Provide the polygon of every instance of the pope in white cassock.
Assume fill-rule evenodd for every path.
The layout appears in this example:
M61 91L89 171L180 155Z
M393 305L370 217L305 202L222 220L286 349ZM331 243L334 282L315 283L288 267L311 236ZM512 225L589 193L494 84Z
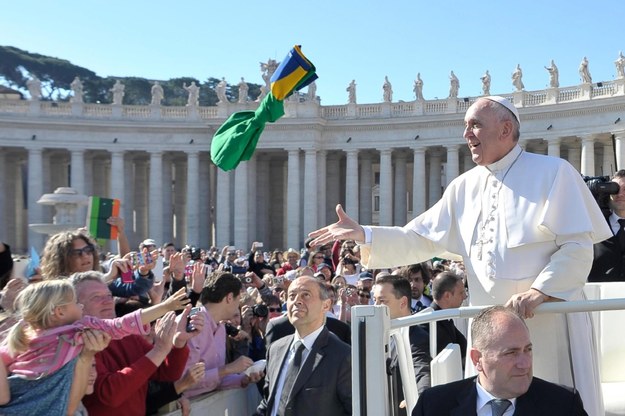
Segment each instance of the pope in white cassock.
M477 166L452 181L439 202L404 227L363 227L346 215L341 206L337 206L338 222L311 233L315 246L339 239L353 239L360 242L362 262L369 269L388 268L423 261L446 252L454 253L463 257L467 273L471 305L507 304L526 317L533 343L534 375L552 381L579 389L588 415L603 415L603 407L597 361L589 315L585 313L561 315L547 314L534 317L533 310L544 301L583 300L583 288L593 260L593 245L612 235L593 197L577 171L563 159L525 152L518 144L520 124L518 112L514 105L502 97L482 97L466 111L464 137Z

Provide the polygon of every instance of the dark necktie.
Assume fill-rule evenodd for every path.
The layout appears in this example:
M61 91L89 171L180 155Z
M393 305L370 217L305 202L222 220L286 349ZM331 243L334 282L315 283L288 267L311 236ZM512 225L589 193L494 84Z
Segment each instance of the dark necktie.
M511 401L504 399L494 399L489 402L491 405L492 416L502 416L511 404Z
M282 390L277 413L280 416L284 415L287 403L298 374L301 364L302 358L302 354L305 348L304 344L300 341L297 341L293 346L295 353L293 358L288 365Z
M618 231L616 234L621 250L625 250L625 219L618 219L619 226L620 226Z

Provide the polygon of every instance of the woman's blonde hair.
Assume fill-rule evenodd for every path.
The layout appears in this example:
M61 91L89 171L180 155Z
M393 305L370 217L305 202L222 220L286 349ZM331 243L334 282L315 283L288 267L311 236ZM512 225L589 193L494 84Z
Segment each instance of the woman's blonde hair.
M14 356L27 350L29 342L28 334L29 330L39 330L51 328L53 324L52 320L54 309L58 306L64 305L70 303L75 300L75 293L73 285L67 279L63 280L51 280L30 284L15 299L16 311L21 320L11 328L7 336L7 344L10 354Z

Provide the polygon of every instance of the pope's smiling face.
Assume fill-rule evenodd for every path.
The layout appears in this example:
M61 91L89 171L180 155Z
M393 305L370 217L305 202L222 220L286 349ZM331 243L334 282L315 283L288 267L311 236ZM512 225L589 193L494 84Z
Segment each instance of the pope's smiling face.
M477 165L486 166L491 164L501 159L514 147L515 143L512 137L512 122L503 120L491 106L497 104L485 99L480 99L469 108L465 116L465 128L463 136L465 139L472 155L472 159Z

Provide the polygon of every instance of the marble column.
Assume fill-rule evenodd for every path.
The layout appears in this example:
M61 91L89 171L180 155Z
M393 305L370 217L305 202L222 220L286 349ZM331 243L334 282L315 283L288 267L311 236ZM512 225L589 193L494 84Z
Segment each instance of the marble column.
M152 238L149 234L148 200L148 188L142 184L148 184L148 161L143 159L137 159L135 162L135 180L136 185L134 189L134 205L136 224L135 224L137 243L139 243L147 238Z
M337 204L341 202L339 177L340 179L340 168L339 159L334 151L326 158L327 172L327 178L326 199L327 203L324 207L326 214L326 221L324 224L336 222L336 217L335 208ZM321 189L319 193L323 193Z
M413 205L412 216L415 217L426 211L426 189L427 191L426 178L425 149L426 148L421 147L413 149L413 193L412 191L413 198L412 207Z
M358 149L351 149L346 152L346 176L345 205L346 213L357 222L359 221L359 195L358 180L359 176L358 163Z
M615 138L615 142L616 164L616 170L625 169L625 131L622 131L614 133Z
M393 223L393 188L392 149L384 149L380 151L380 200L379 223L380 226L391 226Z
M271 247L279 247L283 248L283 241L282 236L277 233L274 234L271 224L271 217L270 212L281 210L284 204L278 201L278 195L282 195L277 179L270 176L270 163L269 158L265 153L261 156L257 154L256 159L256 177L257 188L260 190L263 197L257 198L252 207L252 213L250 217L257 222L256 230L260 238Z
M199 243L199 151L187 152L187 193L186 216L187 243L192 244L197 246Z
M170 158L165 157L162 162L162 199L163 203L162 208L162 220L163 244L167 242L174 242L173 225L173 211L172 188L172 162Z
M401 152L396 152L395 159L394 200L393 225L406 225L407 219L407 183L406 185L407 165L406 156Z
M463 173L468 171L474 167L475 167L475 163L473 161L471 152L467 149L463 156Z
M302 237L300 219L300 184L299 180L300 164L300 153L299 149L288 149L287 189L287 247L299 247Z
M163 153L160 151L150 151L149 176L149 200L148 204L149 226L149 230L148 235L160 245L164 244L163 237L163 225L162 221L163 217L163 176L162 172L163 166Z
M257 241L265 243L269 243L258 233L258 222L265 219L256 218L257 207L257 203L259 199L258 191L261 190L261 195L264 188L259 188L258 184L257 167L257 157L255 156L250 159L247 163L248 177L248 205L246 214L248 219L248 246L251 246L251 241ZM269 246L266 250L270 250Z
M123 162L124 166L124 170L127 180L125 186L124 199L121 205L121 214L125 221L125 232L132 249L141 241L147 237L137 236L136 231L135 204L135 192L137 181L136 183L134 158L130 157L126 157Z
M230 172L226 172L221 169L217 169L217 187L216 210L216 243L217 247L221 248L226 245L229 245L233 243L231 232L231 226L232 218L230 205L231 197L230 191L231 185L231 176ZM246 247L240 247L238 248L246 249Z
M436 149L430 149L430 158L429 181L429 207L433 206L441 197L441 157L440 150Z
M327 182L327 170L326 172L327 164L327 155L326 151L317 151L317 188L316 192L317 200L317 224L324 227L327 223L326 209L327 210L326 186Z
M572 144L568 149L568 158L567 158L569 162L577 171L581 171L581 147L580 147L576 144Z
M612 142L608 140L603 143L603 155L601 169L600 171L602 175L612 176L616 171L616 166L614 158L614 154Z
M446 176L446 182L445 187L447 187L455 178L459 176L459 145L455 144L447 145L447 153Z
M28 149L28 163L27 198L28 224L39 223L43 223L43 209L42 205L36 203L43 194L43 151L40 147L35 149ZM39 253L43 249L44 241L44 235L35 232L29 229L28 232L28 240L27 247L33 246Z
M202 152L200 156L199 171L199 223L199 228L200 232L199 237L199 245L203 248L209 248L212 244L212 216L210 206L211 208L211 190L210 169L210 159L207 152Z
M364 152L361 156L361 160L359 196L360 203L359 212L359 219L362 224L372 224L372 184L373 180L372 157L368 152Z
M187 238L187 227L186 208L188 199L187 182L187 160L176 159L174 162L174 194L173 198L174 202L174 214L175 218L174 227L174 241L177 247L182 247L187 244L190 244Z
M234 188L235 194L234 213L234 245L238 248L242 248L246 251L251 245L251 241L248 235L249 228L248 217L249 198L248 175L248 162L241 162L234 171ZM255 236L250 238L257 238Z
M84 150L72 150L70 156L70 187L76 190L79 194L83 194L87 195L85 187L85 175ZM80 222L86 222L87 206L79 206L76 211L76 215Z
M318 185L317 154L316 149L306 149L305 152L304 163L305 167L304 196L303 218L304 234L305 235L312 231L316 230L319 226L318 221L318 215L319 210L317 206Z
M547 154L550 156L557 157L561 157L561 150L560 145L561 139L557 137L552 137L550 138L545 138L546 141L547 139L548 149Z
M595 176L595 138L590 135L581 138L582 149L581 150L581 168L580 170L582 175L591 176Z

